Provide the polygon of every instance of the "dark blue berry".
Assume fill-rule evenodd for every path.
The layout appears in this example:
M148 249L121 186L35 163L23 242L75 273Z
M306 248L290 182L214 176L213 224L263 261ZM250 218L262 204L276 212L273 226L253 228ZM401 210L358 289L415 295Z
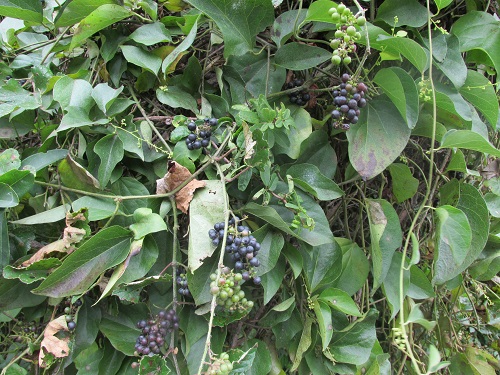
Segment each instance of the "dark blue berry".
M192 131L196 130L196 124L194 122L190 122L189 124L188 122L187 128L188 126L188 130Z

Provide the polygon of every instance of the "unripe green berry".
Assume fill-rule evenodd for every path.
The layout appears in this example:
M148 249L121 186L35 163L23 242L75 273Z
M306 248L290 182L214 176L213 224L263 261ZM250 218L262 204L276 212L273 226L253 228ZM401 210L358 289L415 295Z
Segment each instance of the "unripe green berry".
M70 314L71 312L71 308L70 307L66 307L64 310L65 315L66 314Z
M349 26L346 30L347 35L351 36L351 37L355 35L357 31L355 27L351 25L352 26Z
M338 13L336 8L334 7L333 7L328 10L328 14L332 15L333 14Z
M341 16L337 13L335 13L331 15L332 21L332 22L337 23L341 20Z
M343 12L346 8L346 6L342 3L340 3L337 7L338 14L339 13L343 13Z
M352 60L350 56L347 56L343 58L343 63L346 65L350 64Z
M360 26L364 26L366 23L366 18L363 16L361 16L356 19L356 22L359 27Z
M344 32L341 30L336 30L335 33L335 37L340 39L341 38L344 36Z
M342 58L340 56L336 55L332 56L331 60L334 65L340 65L341 61L342 63Z

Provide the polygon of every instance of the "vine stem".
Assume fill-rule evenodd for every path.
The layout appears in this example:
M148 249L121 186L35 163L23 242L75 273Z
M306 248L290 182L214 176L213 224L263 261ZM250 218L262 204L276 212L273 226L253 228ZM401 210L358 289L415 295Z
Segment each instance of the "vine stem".
M149 118L144 109L141 105L131 85L128 85L128 87L129 91L139 110L152 130L158 137L169 153L171 156L173 153L170 147L158 130L156 127Z
M434 146L436 137L437 119L437 109L434 83L433 78L433 66L432 62L433 48L431 21L430 0L426 0L427 14L427 26L429 37L429 45L430 59L428 75L432 93L432 107L433 113L431 142L429 162L429 169L425 195L422 202L411 223L405 242L402 254L402 258L399 279L399 318L401 333L407 353L417 374L422 374L420 367L411 347L406 329L407 322L405 318L404 307L405 297L403 287L404 283L405 261L412 233L421 214L426 206L430 196L433 179L434 167Z
M177 258L178 244L177 237L179 226L178 222L176 202L174 197L170 195L170 200L172 208L174 221L172 230L173 236L173 242L172 267L172 285L173 291L172 308L176 313L177 307L177 289L176 285L177 267ZM181 375L177 360L176 354L174 349L175 347L175 334L172 332L169 348L169 350L172 354L172 357L176 371L177 375Z
M198 176L209 166L217 160L232 136L233 132L233 128L229 129L229 133L221 144L219 148L210 159L197 170L190 177L185 180L174 189L167 193L161 194L135 195L123 196L91 192L83 190L75 189L56 184L48 183L35 180L35 183L43 186L57 188L64 191L69 191L78 194L100 198L112 199L120 201L126 200L139 199L168 198L172 197L190 182Z
M203 367L210 345L211 339L211 335L215 313L215 309L217 305L216 300L216 295L213 295L211 303L210 315L207 336L205 344L203 353L201 359L199 368L197 374L199 375L202 373ZM225 178L223 172L220 167L219 163L215 162L216 167L221 180L222 186L222 191L224 202L224 222L225 228L228 228L228 224L229 218L230 213L225 184ZM221 275L221 270L222 268L227 236L224 236L222 241L220 255L219 257L215 283L218 285Z

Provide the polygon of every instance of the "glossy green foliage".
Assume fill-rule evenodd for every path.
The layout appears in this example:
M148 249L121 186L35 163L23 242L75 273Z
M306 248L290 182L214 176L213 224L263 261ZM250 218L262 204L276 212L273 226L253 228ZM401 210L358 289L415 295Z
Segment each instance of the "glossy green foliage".
M437 373L493 374L498 371L499 346L500 196L498 73L500 66L498 4L488 1L441 1L393 0L370 2L234 0L75 0L69 1L0 0L0 368L4 374L52 373L77 374L238 374L263 375Z

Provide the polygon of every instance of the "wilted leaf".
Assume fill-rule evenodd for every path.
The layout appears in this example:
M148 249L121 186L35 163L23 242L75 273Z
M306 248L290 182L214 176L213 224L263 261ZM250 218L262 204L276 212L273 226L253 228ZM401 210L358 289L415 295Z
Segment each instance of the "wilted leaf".
M64 314L56 319L52 320L47 326L44 332L44 337L40 345L39 358L39 362L41 367L46 367L46 362L45 364L44 358L47 354L51 354L57 358L62 358L68 356L70 351L68 344L69 340L69 335L63 336L63 338L56 337L56 333L57 334L62 331L64 332L68 332L67 322L66 322Z
M173 190L185 181L190 178L192 174L188 169L174 161L170 161L168 164L168 171L164 178L157 180L157 187L156 194L164 194ZM193 198L194 192L197 189L206 185L205 181L192 180L179 191L175 194L175 198L177 206L183 213L187 213L190 203Z

